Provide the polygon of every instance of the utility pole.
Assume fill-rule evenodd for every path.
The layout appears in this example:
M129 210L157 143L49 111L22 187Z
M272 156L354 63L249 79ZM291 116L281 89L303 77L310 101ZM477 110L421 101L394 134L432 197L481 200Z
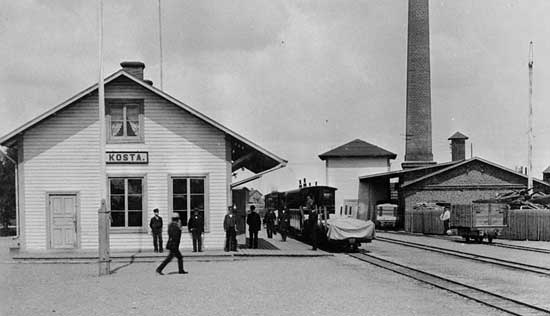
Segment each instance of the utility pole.
M532 154L533 132L532 124L533 118L532 93L533 87L533 43L531 40L529 47L529 60L528 64L529 72L529 107L528 130L528 167L527 165L528 180L527 189L529 194L533 193L533 188L532 165Z
M99 126L99 155L100 179L99 183L100 199L100 206L98 210L98 261L99 275L106 275L110 274L110 250L109 239L110 215L106 206L106 177L105 154L106 129L105 122L105 103L104 90L103 67L103 0L99 0L98 5L99 56L99 69L98 92Z

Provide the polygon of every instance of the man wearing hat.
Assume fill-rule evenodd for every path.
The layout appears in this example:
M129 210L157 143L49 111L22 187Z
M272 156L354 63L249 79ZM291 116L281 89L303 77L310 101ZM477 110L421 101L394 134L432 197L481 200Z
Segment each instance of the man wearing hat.
M193 252L202 252L202 234L204 230L204 222L202 217L199 213L199 210L195 208L191 217L188 223L188 231L192 234L193 246Z
M227 251L237 251L236 228L236 217L233 213L233 209L230 205L228 208L228 212L225 217L223 225L226 233L226 240L224 249L227 253Z
M167 264L175 257L177 258L178 262L178 274L187 274L188 272L184 270L183 265L183 258L181 252L179 251L179 247L181 236L181 224L178 212L172 215L172 221L168 227L168 234L169 238L166 247L170 252L164 261L160 264L156 270L157 274L163 275L162 271Z
M151 218L149 226L151 230L153 236L154 252L163 252L162 230L163 224L162 218L159 216L159 212L158 208L153 209L154 214L155 215Z

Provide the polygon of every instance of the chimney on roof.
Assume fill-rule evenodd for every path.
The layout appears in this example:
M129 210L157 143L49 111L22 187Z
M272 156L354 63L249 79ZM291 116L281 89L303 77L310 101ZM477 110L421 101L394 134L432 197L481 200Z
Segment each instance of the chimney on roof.
M120 63L121 66L124 71L138 79L143 80L143 71L146 65L142 62L136 61L125 61Z
M465 160L465 141L469 138L463 134L459 132L457 132L447 139L451 141L451 149L452 161L456 161Z
M550 183L550 165L548 168L543 171L543 181L548 182L546 183Z

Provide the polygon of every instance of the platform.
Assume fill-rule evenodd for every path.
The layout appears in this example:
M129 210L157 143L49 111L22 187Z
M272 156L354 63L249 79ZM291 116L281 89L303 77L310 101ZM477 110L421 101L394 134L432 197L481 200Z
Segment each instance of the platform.
M332 256L332 254L319 249L315 251L311 250L311 246L289 237L285 242L282 241L280 234L274 235L271 239L267 237L265 230L261 230L258 237L262 241L258 244L264 246L257 249L250 249L246 247L244 235L239 236L238 241L239 245L236 252L226 252L222 250L206 250L202 252L193 252L189 249L183 248L181 251L185 260L198 261L229 260L236 260L243 257L309 257ZM12 254L11 260L24 263L96 263L98 258L97 252L93 251L72 250L70 251L44 251L22 252L16 254ZM114 262L155 262L166 256L168 252L160 253L156 253L151 250L146 250L132 251L111 249L111 260ZM11 258L4 258L8 260Z

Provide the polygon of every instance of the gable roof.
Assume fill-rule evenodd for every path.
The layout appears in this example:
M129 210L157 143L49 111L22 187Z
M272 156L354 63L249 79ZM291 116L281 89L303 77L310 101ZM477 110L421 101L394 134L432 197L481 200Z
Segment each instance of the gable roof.
M448 140L457 139L467 139L469 138L465 135L457 131L453 135L448 138Z
M320 160L326 160L327 158L340 157L387 157L390 159L395 159L397 155L391 152L362 140L356 139L352 141L319 155Z
M245 167L255 173L262 172L276 168L284 167L288 161L272 153L219 123L184 103L176 99L165 92L141 80L136 78L122 69L121 69L105 78L104 83L106 85L116 79L122 77L129 79L138 85L150 91L177 106L225 133L233 143L242 148L240 156L232 157L232 160L238 161L238 168ZM0 138L0 145L8 146L14 143L16 137L30 128L46 119L84 97L98 88L98 82L73 96L60 104L45 112Z
M492 162L486 160L479 157L474 157L469 159L461 161L448 167L434 172L424 176L405 183L402 187L406 187L425 180L440 174L442 174L458 167L469 164L475 161L478 161L496 168L515 175L522 177L526 179L528 178L528 176L513 170ZM550 184L543 181L537 179L533 179L533 181L546 186L550 187Z

